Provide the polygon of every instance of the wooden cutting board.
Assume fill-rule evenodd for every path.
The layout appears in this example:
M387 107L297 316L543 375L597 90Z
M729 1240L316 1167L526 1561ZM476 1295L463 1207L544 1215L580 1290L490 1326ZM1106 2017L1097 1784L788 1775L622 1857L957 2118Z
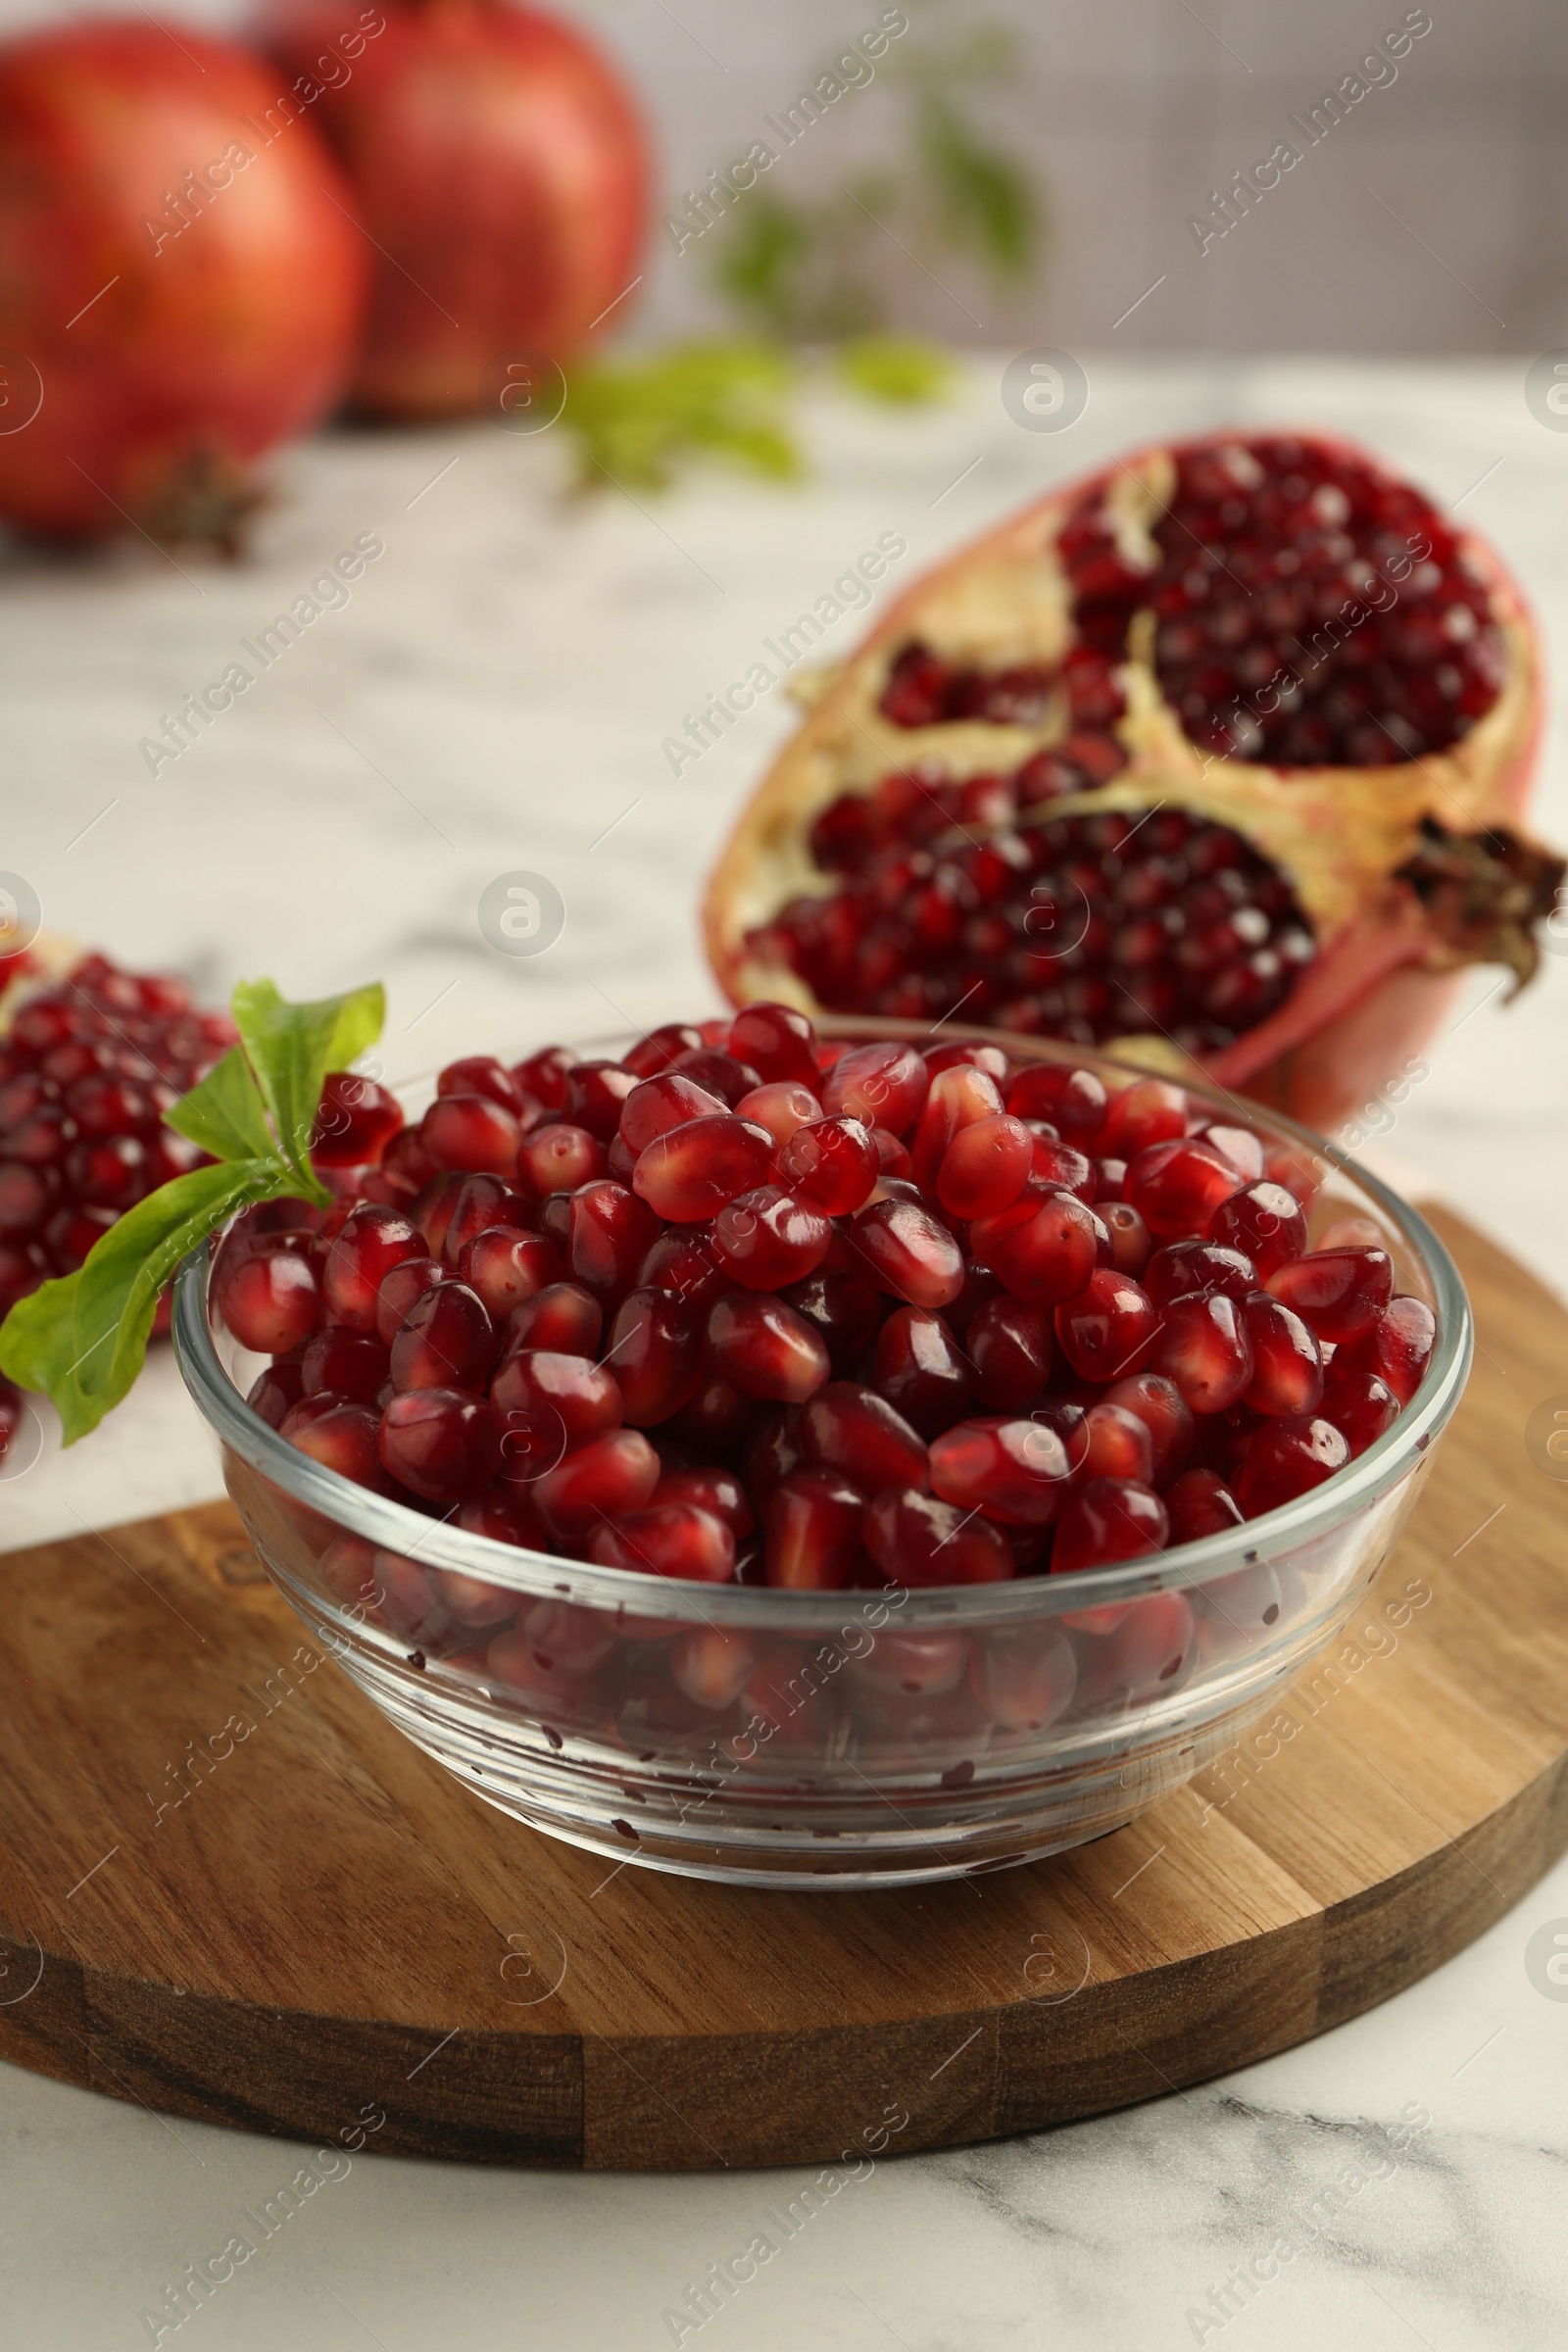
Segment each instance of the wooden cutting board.
M260 1569L226 1503L8 1556L0 1639L0 2056L156 2110L344 2147L573 2167L680 2168L844 2161L1009 2133L1152 2096L1297 2043L1412 1983L1494 1922L1568 1845L1568 1490L1527 1450L1526 1422L1568 1382L1568 1315L1519 1267L1446 1214L1439 1222L1471 1287L1481 1343L1474 1379L1407 1534L1344 1641L1237 1751L1124 1830L1051 1862L939 1886L868 1894L759 1892L656 1875L547 1840L491 1810L391 1730L330 1661L320 1663Z

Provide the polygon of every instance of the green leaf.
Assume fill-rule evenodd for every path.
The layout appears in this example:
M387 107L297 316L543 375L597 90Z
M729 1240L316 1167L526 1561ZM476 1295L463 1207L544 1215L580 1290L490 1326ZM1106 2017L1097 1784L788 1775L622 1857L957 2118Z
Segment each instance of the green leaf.
M243 1049L233 1047L205 1078L165 1114L165 1123L220 1161L268 1156L275 1150L263 1100Z
M82 1267L71 1276L48 1283L14 1305L0 1330L0 1368L24 1387L47 1393L59 1410L68 1446L90 1432L128 1391L142 1365L159 1296L183 1258L238 1207L291 1189L291 1178L274 1152L268 1156L200 1168L172 1180L132 1207L96 1244Z
M270 979L237 984L230 1006L282 1153L298 1178L301 1196L323 1204L331 1198L309 1165L308 1145L327 1071L344 1068L379 1036L384 1017L384 992L378 982L338 997L294 1005L283 999Z
M839 371L851 388L867 398L898 405L916 405L939 397L950 386L956 370L952 356L940 347L919 339L888 335L861 337L843 345L836 356Z
M622 487L665 488L681 466L700 456L714 457L774 478L798 473L801 462L786 426L782 400L796 373L792 358L774 345L749 340L685 344L633 361L588 367L572 379L564 420L577 443L585 483L600 473Z
M1018 166L980 142L955 109L942 97L928 95L919 109L916 145L931 178L944 232L955 248L971 251L999 279L1017 279L1027 271L1034 255L1037 223L1035 201L1027 176Z

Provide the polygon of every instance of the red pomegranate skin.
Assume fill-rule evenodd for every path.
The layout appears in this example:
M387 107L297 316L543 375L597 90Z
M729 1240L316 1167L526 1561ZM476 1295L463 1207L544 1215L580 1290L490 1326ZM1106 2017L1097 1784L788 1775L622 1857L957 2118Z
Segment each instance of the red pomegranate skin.
M352 366L368 282L368 248L348 186L303 109L291 120L278 71L242 51L181 25L178 41L150 22L88 20L0 45L0 352L7 354L5 394L13 410L43 394L31 422L0 435L0 514L35 533L81 538L138 524L156 537L224 539L244 506L253 461L277 444L311 429L338 401Z
M611 331L629 315L648 208L649 155L640 113L616 70L574 27L501 0L409 0L383 6L387 28L318 104L318 118L354 183L361 211L377 247L367 330L352 392L361 412L416 420L471 414L499 399L501 366L509 352L537 350L563 365L583 347L604 314ZM284 2L265 36L289 73L309 73L339 21L342 0Z

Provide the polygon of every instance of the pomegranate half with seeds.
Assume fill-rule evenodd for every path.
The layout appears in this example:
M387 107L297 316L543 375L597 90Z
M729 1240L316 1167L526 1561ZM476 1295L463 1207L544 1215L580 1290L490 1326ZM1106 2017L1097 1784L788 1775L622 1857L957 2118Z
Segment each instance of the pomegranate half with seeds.
M1371 456L1321 435L1265 432L1148 449L1034 505L942 565L898 601L821 696L744 813L710 883L705 913L710 957L728 995L925 1023L952 1013L1010 1031L1107 1047L1148 1066L1195 1070L1328 1128L1421 1046L1461 964L1498 960L1526 979L1563 866L1517 832L1540 725L1540 666L1528 613L1496 556Z

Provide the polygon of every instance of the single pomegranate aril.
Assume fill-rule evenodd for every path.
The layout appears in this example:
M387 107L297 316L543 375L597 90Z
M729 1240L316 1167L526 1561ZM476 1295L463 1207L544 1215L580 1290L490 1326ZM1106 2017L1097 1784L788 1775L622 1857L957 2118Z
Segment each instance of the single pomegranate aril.
M578 1059L572 1049L558 1045L549 1047L513 1067L512 1076L522 1097L540 1104L548 1111L559 1112L564 1104L569 1072Z
M446 1209L446 1225L441 1237L439 1254L446 1265L456 1270L468 1244L483 1233L501 1226L523 1232L531 1229L531 1209L524 1195L492 1175L478 1174L462 1177L443 1204ZM433 1212L427 1220L432 1228L439 1218Z
M725 1113L698 1117L656 1138L637 1159L633 1182L635 1192L659 1217L677 1223L695 1223L710 1218L730 1200L769 1181L774 1153L773 1142L766 1129Z
M607 1146L616 1133L623 1104L639 1082L637 1074L620 1063L604 1060L585 1060L574 1063L567 1072L563 1109L566 1122L582 1127Z
M868 1494L887 1487L928 1487L929 1457L926 1446L901 1414L872 1390L851 1381L835 1381L818 1391L803 1407L800 1425L801 1449L807 1466L840 1471Z
M386 1493L387 1481L378 1452L378 1426L376 1413L348 1397L327 1393L304 1398L289 1411L279 1428L279 1436L324 1467L373 1491Z
M1152 1239L1140 1212L1127 1201L1100 1197L1095 1200L1096 1212L1109 1237L1111 1264L1120 1272L1136 1278L1143 1278L1152 1250ZM1102 1168L1110 1163L1100 1162L1096 1167Z
M1182 1138L1187 1131L1190 1104L1184 1089L1168 1081L1152 1078L1136 1081L1110 1099L1102 1134L1102 1150L1127 1162L1153 1145Z
M358 1167L379 1162L388 1144L404 1125L403 1111L395 1097L377 1082L350 1071L329 1072L324 1080L318 1114L310 1139L311 1156L318 1167Z
M864 1514L864 1546L889 1581L915 1586L987 1583L1009 1580L1015 1573L1012 1551L999 1529L983 1518L913 1488L884 1490L874 1496Z
M930 1483L943 1499L965 1509L978 1510L1007 1526L1046 1527L1056 1519L1066 1497L1071 1477L1081 1467L1088 1449L1081 1427L1076 1445L1044 1420L989 1417L962 1422L933 1441L930 1457Z
M560 1282L548 1285L512 1310L506 1325L506 1352L510 1354L527 1348L593 1357L598 1353L603 1328L603 1308L600 1301L577 1283Z
M1152 1435L1144 1419L1124 1407L1102 1399L1088 1409L1085 1424L1089 1446L1083 1470L1088 1478L1112 1478L1152 1487L1153 1482L1154 1449Z
M1352 1369L1343 1372L1336 1358L1333 1376L1324 1388L1321 1399L1322 1416L1340 1430L1348 1443L1351 1458L1356 1458L1399 1417L1400 1403L1388 1382L1376 1374Z
M611 1369L580 1356L527 1348L508 1354L491 1382L490 1398L500 1412L528 1414L547 1427L558 1421L569 1446L575 1447L621 1426L625 1406L620 1386Z
M1252 1519L1291 1500L1323 1483L1350 1459L1349 1444L1340 1430L1324 1418L1301 1416L1266 1422L1253 1438L1235 1483L1236 1497L1246 1517Z
M692 1628L676 1640L670 1653L670 1678L676 1689L699 1705L717 1713L733 1705L760 1663L760 1645L755 1638L714 1627Z
M745 1447L742 1471L746 1487L758 1510L762 1512L782 1480L802 1465L803 1458L799 1433L800 1407L774 1405L765 1409L753 1423Z
M665 1072L637 1084L621 1106L618 1134L633 1154L638 1154L660 1135L701 1117L726 1114L728 1105L720 1099L681 1072Z
M1127 1199L1143 1215L1151 1233L1161 1239L1204 1232L1220 1203L1239 1188L1238 1171L1225 1155L1196 1137L1151 1145L1128 1160Z
M731 1023L728 1048L733 1056L757 1069L764 1083L796 1081L814 1092L819 1082L814 1029L807 1016L789 1005L773 1003L759 1003L744 1007Z
M1221 1292L1178 1298L1162 1310L1163 1326L1154 1342L1152 1369L1171 1380L1195 1413L1219 1413L1242 1399L1252 1380L1254 1367L1251 1348L1239 1304Z
M959 1063L929 1076L928 1089L909 1147L913 1175L923 1191L935 1191L938 1172L955 1138L968 1126L1003 1113L1002 1096L993 1078L972 1064Z
M1080 1294L1055 1307L1054 1334L1063 1353L1081 1378L1099 1383L1117 1380L1144 1368L1159 1328L1160 1312L1138 1283L1109 1267L1097 1268Z
M1088 1154L1099 1151L1111 1101L1097 1072L1063 1063L1028 1063L1013 1076L1005 1096L1005 1110L1027 1120L1048 1122L1064 1142Z
M328 1246L321 1272L321 1288L329 1313L335 1320L367 1333L375 1331L379 1286L393 1266L427 1255L424 1238L408 1218L388 1207L368 1203L354 1208Z
M468 1094L439 1098L426 1111L420 1125L420 1141L437 1169L513 1176L517 1170L521 1129L517 1114L484 1095Z
M993 1218L976 1221L970 1236L975 1255L990 1266L1010 1295L1031 1304L1053 1305L1079 1296L1086 1288L1099 1259L1102 1227L1090 1209L1072 1194L1060 1192L1036 1201L1026 1199Z
M1094 1478L1071 1494L1057 1524L1051 1561L1052 1574L1069 1573L1136 1559L1164 1548L1170 1535L1166 1506L1152 1490L1137 1482L1107 1477Z
M681 1056L672 1068L690 1077L727 1105L732 1112L749 1092L755 1091L761 1083L760 1075L753 1066L717 1050L707 1048Z
M839 1472L800 1468L787 1474L775 1487L766 1504L764 1549L766 1582L772 1586L800 1590L840 1590L848 1581L861 1548L864 1498L859 1490Z
M1383 1249L1318 1250L1276 1267L1265 1287L1305 1321L1322 1340L1340 1343L1356 1340L1370 1330L1391 1299L1393 1277L1392 1260Z
M1054 1626L1032 1627L1022 1624L977 1642L971 1679L975 1693L990 1718L1004 1732L1040 1734L1064 1713L1074 1697L1078 1666L1071 1642Z
M690 1502L720 1518L740 1544L755 1531L756 1517L745 1487L735 1473L716 1467L662 1470L654 1497L655 1502Z
M605 1146L584 1127L570 1123L555 1122L536 1127L522 1140L516 1158L517 1177L541 1200L556 1192L570 1192L607 1172L608 1163Z
M464 1282L449 1281L422 1291L390 1345L390 1375L395 1391L453 1389L482 1392L497 1350L496 1328L479 1295Z
M246 1401L270 1427L278 1429L293 1407L300 1402L304 1393L300 1365L285 1361L270 1365L259 1376L248 1393Z
M869 1128L879 1127L902 1139L914 1127L927 1094L931 1076L922 1058L911 1047L889 1043L853 1047L842 1054L820 1087L824 1112L830 1117L848 1115Z
M662 1428L662 1438L672 1442L684 1451L726 1466L736 1463L756 1425L758 1402L720 1373L708 1370L691 1399Z
M436 1082L437 1098L478 1094L500 1104L520 1117L523 1109L524 1094L514 1074L493 1055L475 1054L460 1058L442 1068Z
M1259 1288L1259 1276L1250 1258L1236 1249L1213 1242L1187 1240L1167 1245L1151 1255L1143 1275L1146 1289L1161 1310L1181 1298L1216 1292L1239 1301Z
M571 1197L568 1251L570 1275L602 1298L615 1298L630 1288L659 1229L654 1215L635 1194L608 1179L597 1179L576 1191Z
M721 1271L750 1290L772 1291L804 1279L820 1264L830 1245L831 1229L827 1216L812 1203L775 1186L765 1185L741 1195L726 1204L715 1217L710 1248Z
M300 1395L309 1396L329 1392L368 1405L373 1402L389 1372L388 1350L377 1339L335 1325L314 1335L305 1348L298 1366Z
M315 1329L321 1311L321 1294L311 1258L295 1247L274 1245L292 1243L293 1236L264 1237L250 1255L231 1267L215 1300L227 1328L242 1347L270 1355L286 1353L308 1338Z
M812 1323L781 1299L759 1292L724 1295L709 1309L705 1345L709 1363L745 1396L797 1404L815 1394L828 1381L831 1368L827 1346Z
M685 1054L703 1050L704 1042L702 1031L692 1023L667 1023L648 1033L624 1055L624 1065L640 1079L650 1078L665 1070Z
M1401 1405L1410 1403L1424 1376L1436 1340L1436 1317L1427 1302L1408 1295L1396 1295L1367 1331L1344 1345L1335 1357L1335 1377L1353 1371L1374 1373L1387 1383Z
M1123 1407L1143 1420L1151 1435L1154 1451L1152 1485L1163 1491L1183 1465L1193 1445L1196 1427L1192 1409L1174 1382L1155 1372L1142 1372L1108 1386L1103 1394L1103 1401Z
M435 1387L396 1394L381 1417L378 1445L380 1464L393 1477L427 1500L444 1501L473 1494L489 1483L500 1463L500 1422L490 1402L455 1388Z
M604 1363L612 1368L624 1401L624 1418L631 1426L645 1428L662 1423L690 1399L702 1379L701 1331L691 1308L664 1291L637 1288L621 1302L611 1331Z
M842 1376L856 1364L877 1333L884 1316L887 1300L871 1284L854 1275L819 1271L780 1293L781 1298L816 1328L826 1346L834 1376Z
M865 1205L882 1170L870 1129L855 1117L816 1118L802 1125L780 1149L776 1165L781 1180L831 1216L851 1214Z
M1300 1255L1306 1244L1306 1220L1294 1196L1281 1186L1264 1179L1252 1183L1224 1199L1209 1221L1208 1238L1219 1246L1234 1249L1248 1256L1264 1280L1280 1265Z
M1301 1318L1266 1293L1259 1292L1242 1302L1242 1324L1253 1356L1254 1376L1242 1400L1250 1409L1272 1417L1310 1415L1317 1411L1322 1396L1324 1377L1321 1351L1315 1336Z
M736 1106L736 1115L766 1129L780 1151L803 1126L818 1121L822 1116L820 1102L808 1087L798 1082L780 1081L765 1084L744 1096Z
M956 1298L963 1288L963 1254L952 1233L918 1202L891 1200L874 1202L856 1216L848 1238L869 1279L880 1289L915 1306L938 1310Z
M970 1367L943 1317L928 1310L905 1306L895 1310L883 1324L876 1345L874 1379L877 1390L920 1436L929 1439L960 1417L968 1402L971 1390Z
M539 1479L531 1490L533 1501L553 1533L562 1540L579 1539L605 1519L614 1519L641 1509L652 1497L660 1476L659 1456L643 1433L621 1428L571 1450L558 1466Z
M496 1323L504 1322L519 1304L563 1279L566 1270L560 1252L546 1238L506 1224L499 1224L483 1230L464 1245L457 1259L461 1280L474 1291Z
M1170 1485L1164 1496L1170 1521L1170 1541L1174 1545L1224 1534L1245 1521L1241 1505L1218 1473L1211 1468L1197 1467L1182 1472Z
M691 1502L659 1502L606 1521L592 1534L588 1556L597 1563L625 1570L712 1584L733 1580L736 1554L734 1535L720 1518Z
M377 1290L375 1315L375 1335L382 1347L388 1348L419 1297L436 1285L448 1279L445 1269L432 1257L415 1257L394 1265L383 1278Z
M956 1134L941 1160L934 1186L943 1208L963 1219L991 1216L1010 1205L1019 1196L1033 1168L1036 1142L1023 1122L1009 1114L1001 1113L974 1121Z
M661 1232L637 1269L637 1287L665 1290L695 1309L710 1304L729 1285L711 1254L710 1227L675 1227Z
M964 1336L966 1355L973 1369L975 1397L989 1412L1004 1414L1025 1410L1041 1395L1049 1378L1054 1353L1050 1311L1010 1298L999 1298L982 1304L969 1322Z

